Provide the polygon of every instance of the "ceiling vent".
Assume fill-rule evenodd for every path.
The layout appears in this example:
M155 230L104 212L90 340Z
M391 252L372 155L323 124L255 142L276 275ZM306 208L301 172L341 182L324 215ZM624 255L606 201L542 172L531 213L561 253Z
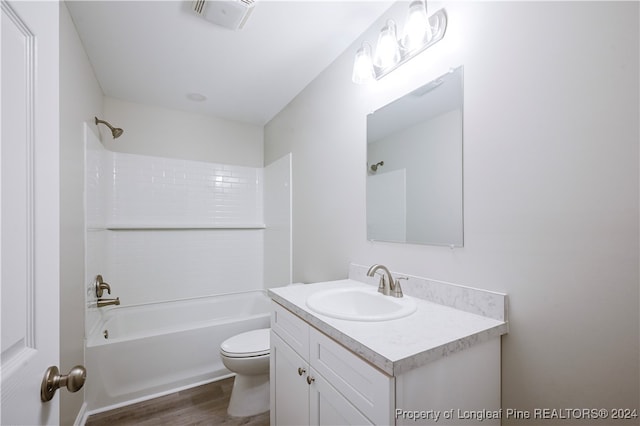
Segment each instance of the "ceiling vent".
M199 16L217 25L227 28L235 30L243 28L254 7L255 0L194 0L192 3L192 10Z

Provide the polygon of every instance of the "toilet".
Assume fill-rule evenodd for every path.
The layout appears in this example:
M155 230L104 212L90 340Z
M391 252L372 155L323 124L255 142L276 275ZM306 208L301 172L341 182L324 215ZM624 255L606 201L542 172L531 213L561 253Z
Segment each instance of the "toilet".
M227 412L230 416L239 417L246 417L269 411L269 368L270 346L270 329L266 328L245 332L234 336L221 343L220 353L224 366L236 375Z

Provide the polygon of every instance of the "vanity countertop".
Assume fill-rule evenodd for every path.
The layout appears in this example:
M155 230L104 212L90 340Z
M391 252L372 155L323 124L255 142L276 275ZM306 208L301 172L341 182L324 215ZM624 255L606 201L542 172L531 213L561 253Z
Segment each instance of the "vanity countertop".
M315 313L306 306L306 299L313 293L328 289L364 286L371 288L369 284L350 279L291 286L269 289L268 294L273 300L389 375L398 375L471 346L508 333L508 323L504 321L472 313L415 297L418 306L416 312L406 317L387 321L354 321L337 319Z

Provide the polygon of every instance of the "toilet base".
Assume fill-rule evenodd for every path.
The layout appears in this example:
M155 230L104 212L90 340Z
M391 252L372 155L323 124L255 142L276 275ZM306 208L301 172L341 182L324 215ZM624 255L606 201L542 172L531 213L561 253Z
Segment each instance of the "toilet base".
M236 374L230 400L227 411L230 416L237 417L246 417L264 413L270 409L270 397L269 374L257 375L246 375Z

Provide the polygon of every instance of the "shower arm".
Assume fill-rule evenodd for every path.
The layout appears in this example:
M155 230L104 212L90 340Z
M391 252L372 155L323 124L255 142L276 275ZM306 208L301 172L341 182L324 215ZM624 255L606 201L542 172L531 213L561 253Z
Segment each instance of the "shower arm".
M106 121L98 119L97 117L94 117L95 123L97 125L101 123L106 125L111 131L113 138L115 139L122 135L124 133L123 129L119 128L116 128Z

